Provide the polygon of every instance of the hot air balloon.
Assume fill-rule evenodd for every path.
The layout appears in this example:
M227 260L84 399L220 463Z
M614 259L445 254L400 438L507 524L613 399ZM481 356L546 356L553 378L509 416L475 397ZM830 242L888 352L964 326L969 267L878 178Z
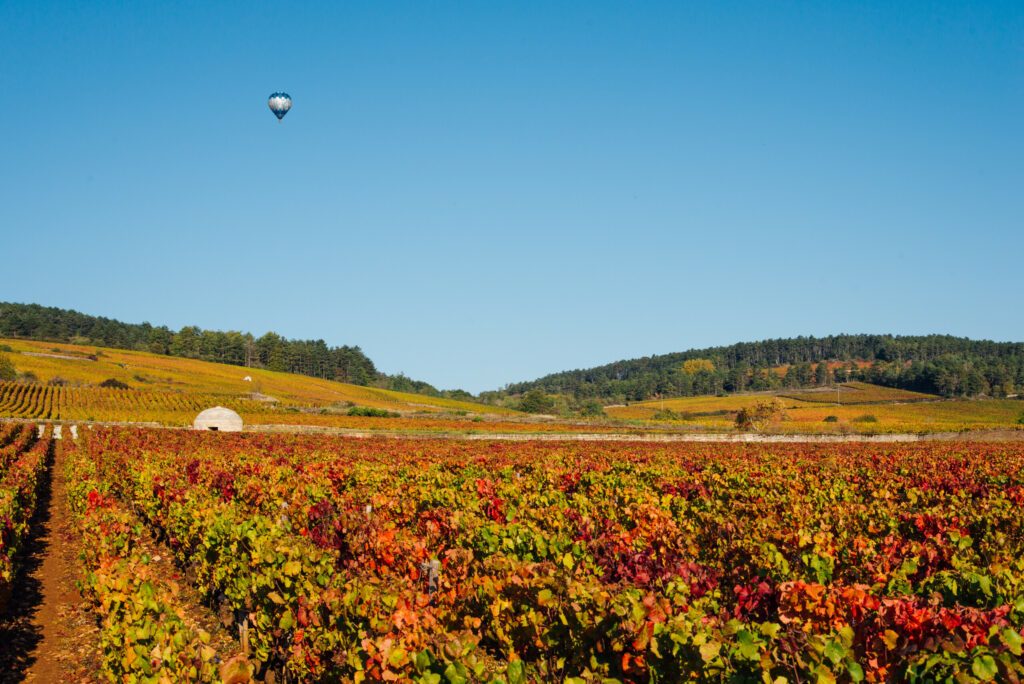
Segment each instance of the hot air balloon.
M291 98L287 93L281 92L273 92L269 98L268 105L270 109L280 122L288 112L293 104Z

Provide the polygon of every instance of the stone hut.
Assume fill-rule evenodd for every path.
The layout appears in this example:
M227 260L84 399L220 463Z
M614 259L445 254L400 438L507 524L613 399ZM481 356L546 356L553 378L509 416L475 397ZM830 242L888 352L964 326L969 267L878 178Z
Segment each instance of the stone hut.
M241 431L243 427L243 421L239 414L232 410L219 406L203 410L195 419L192 427L197 430L204 430L234 432Z

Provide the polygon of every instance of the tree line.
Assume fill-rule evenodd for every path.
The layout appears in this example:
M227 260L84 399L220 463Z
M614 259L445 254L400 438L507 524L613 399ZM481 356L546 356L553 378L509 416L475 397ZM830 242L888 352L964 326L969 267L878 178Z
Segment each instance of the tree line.
M645 400L659 397L703 395L829 385L837 381L860 380L877 384L946 396L1012 396L1024 387L1024 343L1004 343L946 336L840 335L824 337L801 337L745 343L625 360L589 369L560 372L533 381L511 384L499 391L481 394L481 398L499 402L510 396L524 395L532 390L571 397L578 401L598 400L604 403ZM819 362L840 362L838 369Z
M64 342L149 352L157 354L287 372L357 384L434 395L443 394L427 383L413 380L403 375L391 376L378 371L370 358L357 346L329 346L322 340L291 340L271 331L257 338L248 332L207 330L194 326L186 326L177 331L148 323L132 324L70 310L33 304L0 303L0 337Z

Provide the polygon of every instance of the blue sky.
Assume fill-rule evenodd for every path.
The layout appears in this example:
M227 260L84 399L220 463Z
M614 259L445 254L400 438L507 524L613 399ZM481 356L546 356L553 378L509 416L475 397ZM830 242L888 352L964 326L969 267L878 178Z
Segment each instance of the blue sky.
M939 2L643 2L68 3L0 2L0 88L4 91L0 299L60 306L134 322L247 330L361 346L382 370L474 392L564 369L741 340L844 332L945 333L1002 340L1024 340L1024 124L1024 2ZM275 89L291 93L295 107L280 125L265 104Z

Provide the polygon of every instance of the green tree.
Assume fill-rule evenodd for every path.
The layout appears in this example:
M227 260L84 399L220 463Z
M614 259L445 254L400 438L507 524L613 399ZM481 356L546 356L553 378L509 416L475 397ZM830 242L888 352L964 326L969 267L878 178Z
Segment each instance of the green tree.
M201 353L201 336L202 330L195 326L186 326L173 336L169 346L170 354L176 356L190 358L199 358Z
M815 383L819 386L824 386L829 384L831 374L827 362L818 362L815 371Z
M158 354L166 355L170 352L170 348L173 341L174 335L167 327L161 326L150 330L147 342L147 348L150 352Z
M810 363L804 362L796 364L792 369L795 373L797 385L802 387L811 385L813 376Z
M545 394L540 389L535 389L527 392L522 398L519 405L520 410L525 412L538 414L549 413L554 409L555 403L553 399Z

